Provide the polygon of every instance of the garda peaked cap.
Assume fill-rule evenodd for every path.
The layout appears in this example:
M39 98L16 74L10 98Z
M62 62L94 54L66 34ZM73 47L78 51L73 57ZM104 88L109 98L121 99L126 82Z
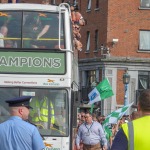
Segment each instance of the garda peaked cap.
M32 97L30 96L20 96L22 97L18 97L7 100L5 102L9 104L9 107L16 107L23 106L28 108L32 108L31 109L33 108L29 105L32 99Z

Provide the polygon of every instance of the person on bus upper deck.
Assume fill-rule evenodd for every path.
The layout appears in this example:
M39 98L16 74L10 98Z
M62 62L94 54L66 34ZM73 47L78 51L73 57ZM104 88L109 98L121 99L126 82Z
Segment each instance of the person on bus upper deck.
M50 4L49 0L41 0L41 4L49 5Z
M0 3L8 3L8 0L0 0Z
M19 0L8 0L8 3L19 3Z
M31 100L31 96L21 96L23 97L19 97L8 100L6 102L9 104L11 117L6 121L0 124L0 137L1 135L0 144L0 150L41 150L45 148L42 138L39 133L36 127L33 125L25 121L28 119L29 111L30 108L29 104Z
M77 11L78 9L78 4L76 4L74 5L69 2L67 3L70 5L71 13L72 22L74 25L75 22L79 24L78 25L84 26L86 23L82 15L80 15L82 14Z
M36 40L35 44L37 47L44 46L47 48L54 47L55 43L56 43L55 40L56 39L58 39L58 21L57 14L47 13L40 13L39 15L38 13L37 19L38 17L36 25L33 28L33 32L37 33L36 38L37 42ZM42 38L43 40L40 39ZM53 38L54 40L52 40Z
M7 36L8 30L9 29L5 26L2 26L0 29L0 47L5 47L4 41L4 37Z
M50 26L50 21L48 21L48 20L43 18L44 21L41 21L44 27L43 28L39 34L38 33L37 39L42 38L40 37L46 36L47 32L48 33ZM49 0L42 0L41 3L47 5L49 5ZM43 15L43 17L44 17L44 16ZM47 16L46 15L46 17L47 17Z
M35 32L39 30L38 34L37 35L37 41L33 44L32 45L33 48L38 48L42 46L45 46L45 48L54 48L56 44L57 46L58 40L58 34L59 26L58 28L59 21L58 14L48 13L40 13L37 18L37 22L33 29L34 33ZM49 0L42 0L41 3L47 5L49 4ZM42 28L39 29L38 26L38 24L40 24ZM41 41L40 39L42 38L43 40Z

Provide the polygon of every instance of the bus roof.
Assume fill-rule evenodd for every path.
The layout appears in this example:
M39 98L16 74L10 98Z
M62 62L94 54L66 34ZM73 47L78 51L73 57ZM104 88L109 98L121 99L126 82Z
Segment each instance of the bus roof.
M59 11L59 6L53 5L36 4L25 3L21 3L13 4L12 3L10 4L6 3L8 4L0 4L0 11L5 10L10 10L8 11L13 10L20 10L35 11L47 11L54 12ZM63 7L64 10L67 8ZM61 9L62 11L62 6Z

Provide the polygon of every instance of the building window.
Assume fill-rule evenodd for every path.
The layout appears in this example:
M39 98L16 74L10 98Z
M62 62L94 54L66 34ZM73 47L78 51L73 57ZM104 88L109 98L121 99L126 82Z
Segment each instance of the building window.
M99 0L96 0L96 10L99 9Z
M86 51L89 51L90 49L90 31L87 31L87 40Z
M150 0L141 0L141 7L144 8L150 8Z
M82 82L84 82L84 83L81 88L82 89L81 94L82 99L83 103L88 103L89 101L88 95L96 85L97 84L93 84L96 80L96 70L87 70L89 71L84 71L82 78Z
M150 50L150 31L140 31L140 38L139 49L142 50Z
M150 71L139 71L138 74L138 89L136 91L136 104L139 102L137 101L139 96L144 89L150 89Z
M138 80L138 86L140 90L145 89L149 89L150 87L150 72L145 72L147 71L143 72L144 71L140 72L139 71Z
M91 0L88 0L87 10L91 10Z
M99 33L98 29L96 30L95 31L95 51L98 51L99 47Z
M51 4L54 5L56 5L56 0L51 0Z
M90 86L91 87L93 82L96 82L96 71L94 70L89 70L91 71L87 71L87 86L89 87Z
M78 4L77 0L73 0L73 4L76 6Z

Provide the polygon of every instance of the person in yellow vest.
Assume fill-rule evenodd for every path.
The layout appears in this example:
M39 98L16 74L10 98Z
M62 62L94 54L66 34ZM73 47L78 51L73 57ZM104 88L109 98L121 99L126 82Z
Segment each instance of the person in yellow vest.
M150 89L145 89L147 90L143 90L138 99L138 111L140 116L139 118L134 120L131 122L123 124L121 129L118 132L114 140L111 150L149 150L150 148L150 140L149 136L150 132Z
M47 129L54 125L55 121L54 111L54 107L52 101L50 101L45 95L44 98L41 100L35 98L34 100L34 97L30 105L30 106L34 108L34 109L31 110L30 113L31 122L38 126L42 128Z

